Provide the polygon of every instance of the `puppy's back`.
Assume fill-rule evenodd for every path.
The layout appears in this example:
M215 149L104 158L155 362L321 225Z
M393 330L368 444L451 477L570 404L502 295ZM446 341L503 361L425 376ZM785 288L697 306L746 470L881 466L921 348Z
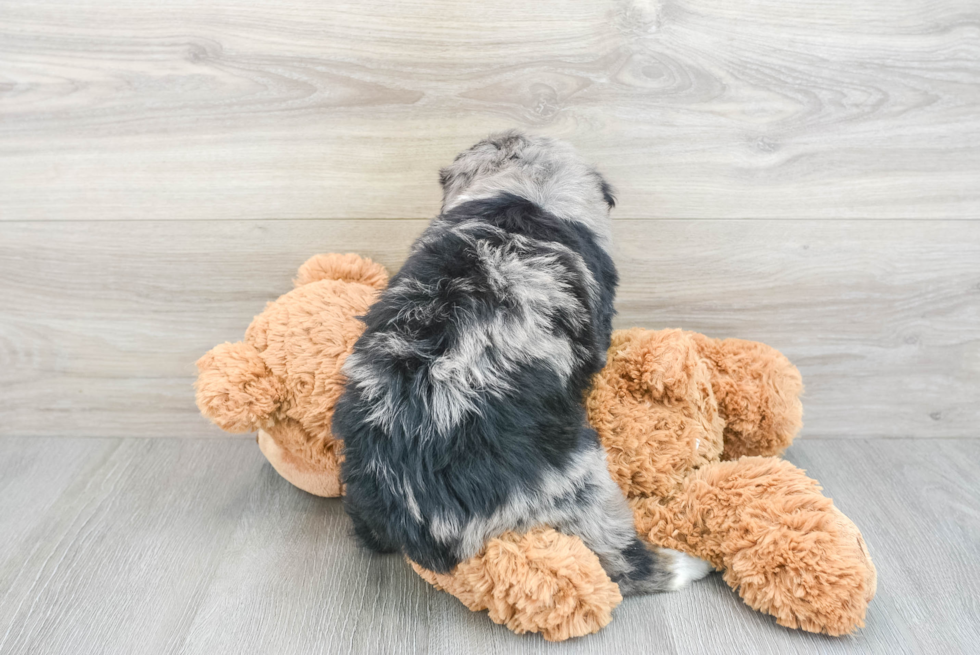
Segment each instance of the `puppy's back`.
M580 398L591 376L602 366L610 332L616 273L611 260L588 227L552 215L528 200L506 193L458 204L434 221L416 243L407 262L365 317L366 328L344 368L349 382L334 416L334 431L345 440L345 506L361 539L378 550L400 549L425 568L449 571L463 555L460 544L467 524L487 520L519 490L533 487L547 468L560 469L579 445L585 420Z

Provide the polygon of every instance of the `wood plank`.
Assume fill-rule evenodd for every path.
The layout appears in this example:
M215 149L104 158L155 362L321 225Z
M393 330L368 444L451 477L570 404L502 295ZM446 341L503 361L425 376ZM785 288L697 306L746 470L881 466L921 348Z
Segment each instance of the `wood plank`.
M724 221L635 222L617 223L618 263L623 281L617 300L617 326L680 327L720 338L734 337L766 342L787 355L801 370L805 384L803 435L815 437L884 436L974 436L980 410L980 222Z
M155 6L142 0L86 0L66 4L7 0L0 7L0 220L375 218L428 218L439 205L436 171L462 149L491 130L515 126L570 139L598 164L620 190L622 218L980 217L980 56L974 27L980 18L975 0L871 0L866 2L777 0L733 4L724 0L542 0L534 3L433 0L414 2L291 0L204 0Z
M266 464L251 440L125 439L69 439L53 440L0 439L0 454L23 461L60 460L48 457L52 448L63 447L92 465L57 494L57 500L36 517L16 510L36 493L62 485L57 466L39 467L32 479L0 495L0 517L17 517L5 525L33 538L0 553L0 653L137 652L141 653L290 652L359 653L541 653L555 651L537 635L517 636L421 582L397 556L369 556L354 543L338 500L315 498L291 487ZM804 440L791 447L787 457L823 483L826 493L861 527L879 571L878 595L869 608L866 628L852 637L835 639L777 627L771 618L750 610L714 575L682 592L627 599L614 613L613 623L596 635L562 644L562 653L834 653L969 652L980 637L977 600L980 595L980 487L975 472L980 463L980 439Z
M0 653L78 653L82 652L171 653L181 643L199 602L239 522L247 489L262 466L254 442L242 439L213 442L186 439L128 440L89 439L23 440L2 439L4 452L21 451L21 458L66 463L65 472L51 466L37 468L34 475L0 497L0 516L4 516L52 489L63 488L55 504L23 524L28 537L0 554ZM90 464L83 473L65 478L72 462L64 462L64 454L83 449Z
M12 500L0 504L0 532L3 536L0 542L0 597L4 597L3 590L10 589L10 581L20 576L23 572L5 568L5 564L15 559L15 554L27 553L35 546L33 530L51 508L63 502L65 492L80 479L85 479L92 475L118 445L116 440L36 439L27 444L21 440L0 438L0 498Z
M804 434L817 437L882 436L970 436L980 415L980 221L843 222L817 221L617 221L613 226L622 281L616 326L681 327L715 336L762 340L783 351L800 367L807 385ZM28 436L59 435L102 436L223 436L195 411L191 386L196 358L219 342L240 340L252 316L290 287L291 275L310 254L320 251L358 251L396 270L424 221L249 221L161 222L90 222L40 223L7 223L0 226L0 386L7 402L0 408L0 434Z

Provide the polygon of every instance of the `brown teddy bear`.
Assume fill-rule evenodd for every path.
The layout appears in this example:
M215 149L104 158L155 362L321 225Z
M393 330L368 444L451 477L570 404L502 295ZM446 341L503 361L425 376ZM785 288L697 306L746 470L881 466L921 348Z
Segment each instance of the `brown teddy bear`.
M681 550L711 562L750 606L774 616L779 624L837 636L862 627L866 606L874 595L876 572L859 531L802 471L777 457L800 429L802 384L798 371L779 352L762 344L738 340L717 340L684 331L631 329L614 333L606 367L597 375L586 399L589 419L604 444L610 470L632 505L639 534L651 543ZM319 255L301 266L294 290L268 305L247 330L245 342L218 346L198 361L197 401L202 412L222 428L234 432L258 431L261 450L280 474L296 486L319 496L339 496L341 444L330 435L330 418L344 381L340 368L364 326L355 318L364 313L388 279L383 267L355 255ZM595 632L607 624L622 598L592 552L578 539L541 526L524 534L507 533L489 541L483 552L444 576L412 565L423 578L518 633L537 632L554 641Z

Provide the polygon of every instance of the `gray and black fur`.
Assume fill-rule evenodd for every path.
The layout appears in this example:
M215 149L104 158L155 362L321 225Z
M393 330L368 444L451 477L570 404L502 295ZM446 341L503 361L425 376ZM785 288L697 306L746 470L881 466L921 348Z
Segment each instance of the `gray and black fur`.
M592 377L603 366L610 337L617 274L609 253L609 211L615 203L609 185L565 143L508 132L481 141L442 171L443 210L414 245L410 256L364 319L367 327L344 366L349 381L333 418L333 430L345 441L345 507L362 542L377 551L400 551L425 568L444 573L481 550L487 539L507 531L547 525L578 537L593 551L624 594L672 589L693 577L681 553L649 550L636 536L631 511L609 473L597 435L588 425L581 401Z

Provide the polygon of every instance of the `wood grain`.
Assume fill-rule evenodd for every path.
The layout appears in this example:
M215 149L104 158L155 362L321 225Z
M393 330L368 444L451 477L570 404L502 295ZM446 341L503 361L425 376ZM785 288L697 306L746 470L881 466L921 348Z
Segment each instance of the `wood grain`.
M517 636L424 584L398 556L369 556L353 542L339 501L312 497L290 486L271 469L252 440L134 439L81 439L31 440L0 438L1 519L5 528L30 537L0 545L0 653L182 653L510 653L528 655L556 650L536 635ZM975 472L980 463L980 440L854 440L798 441L787 457L823 483L826 493L860 526L879 571L878 594L868 610L867 626L853 637L835 639L777 627L771 618L748 609L716 574L681 592L628 599L615 611L612 623L597 635L561 644L561 653L880 653L971 652L980 635L980 586L980 489ZM49 497L32 512L21 511L40 494Z
M814 437L887 436L974 436L980 413L980 221L632 221L613 224L622 283L619 293L617 327L681 327L717 336L761 340L783 351L800 367L806 383L805 434ZM313 252L356 251L396 270L424 221L159 221L155 222L5 223L0 230L0 385L6 401L0 408L0 434L27 436L81 435L98 436L223 436L196 413L191 386L196 358L219 342L240 340L252 316L287 290L296 268Z
M437 169L490 130L517 126L572 140L603 169L620 192L622 218L980 217L980 10L974 0L865 1L764 0L746 4L715 0L542 0L533 3L462 0L327 2L320 0L185 0L158 5L141 0L83 0L69 4L7 0L0 7L0 220L375 218L424 218L438 208Z
M69 439L19 441L2 439L4 452L41 463L30 477L21 475L0 499L1 516L33 501L34 495L61 488L56 502L24 523L26 538L17 543L0 564L0 653L169 653L180 644L240 519L247 490L263 465L254 457L257 446L246 440L227 440L218 449L196 439L145 440ZM84 470L72 474L78 449L83 451Z

